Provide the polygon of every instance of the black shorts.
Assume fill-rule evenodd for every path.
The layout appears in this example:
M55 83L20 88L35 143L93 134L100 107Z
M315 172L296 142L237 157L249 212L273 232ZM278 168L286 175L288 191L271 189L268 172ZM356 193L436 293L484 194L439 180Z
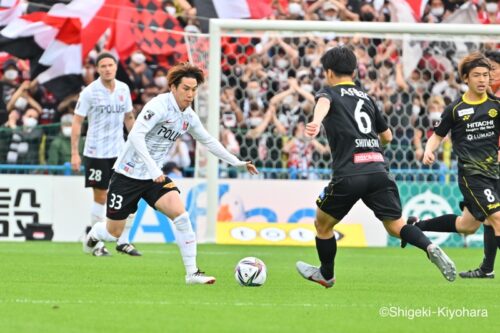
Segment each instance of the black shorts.
M382 221L389 220L396 220L402 216L402 211L398 188L394 180L386 173L375 173L373 174L360 175L341 177L334 177L320 195L316 201L318 208L340 221L350 210L356 202L360 199L372 210L378 219Z
M458 181L460 190L464 198L464 202L459 206L465 206L476 219L483 222L488 216L500 210L499 180L478 175L467 176L459 175L459 179Z
M110 180L113 173L113 169L112 168L116 160L116 158L99 159L97 158L84 157L85 173L85 187L89 187L107 190L109 186Z
M175 191L180 192L173 181L169 178L165 176L165 182L161 183L156 183L151 180L139 180L128 177L118 173L114 173L111 179L110 185L107 196L107 218L114 220L121 220L125 219L131 214L136 212L138 202L142 197L148 204L148 205L155 209L154 205L161 196L171 191Z

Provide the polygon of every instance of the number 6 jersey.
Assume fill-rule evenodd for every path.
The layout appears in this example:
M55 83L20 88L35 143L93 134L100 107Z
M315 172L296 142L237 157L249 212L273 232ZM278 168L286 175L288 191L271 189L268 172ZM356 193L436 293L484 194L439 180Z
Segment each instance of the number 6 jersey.
M335 177L340 177L383 172L387 172L386 164L378 135L389 128L382 114L368 94L351 82L343 82L334 86L326 87L316 94L316 101L320 98L327 98L330 102L330 109L323 122L332 154L332 167Z

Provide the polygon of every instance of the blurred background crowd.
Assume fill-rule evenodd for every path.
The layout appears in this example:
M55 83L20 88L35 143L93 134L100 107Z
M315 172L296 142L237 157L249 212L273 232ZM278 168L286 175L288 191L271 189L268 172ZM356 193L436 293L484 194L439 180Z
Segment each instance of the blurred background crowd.
M252 160L263 171L261 177L272 178L312 179L329 177L329 148L323 135L313 141L304 137L305 124L311 120L315 93L322 88L324 76L321 69L320 58L324 51L337 45L350 45L359 59L355 82L369 93L386 116L395 138L386 154L392 168L399 170L422 169L421 159L426 140L431 135L433 126L446 106L463 93L466 87L458 78L457 63L464 54L477 49L489 54L499 68L498 43L478 41L468 43L416 40L409 46L402 40L373 36L330 34L304 34L297 36L264 33L254 36L232 36L223 38L220 122L220 141L232 152L244 160ZM70 140L72 116L78 99L78 92L63 96L59 96L33 78L30 72L30 61L15 57L7 52L0 52L0 164L62 165L70 161ZM342 21L450 23L500 24L500 6L497 0L459 1L445 0L414 1L372 0L271 0L269 5L271 10L265 19ZM134 110L138 115L145 103L158 94L168 92L166 77L170 63L146 51L138 44L126 58L120 58L120 78L131 87ZM197 1L181 0L156 1L155 14L174 18L181 34L188 42L208 52L206 29L208 19ZM192 176L195 156L195 142L187 135L176 143L164 171L172 177ZM81 75L82 88L97 78L95 60L99 52L106 49L113 35L107 31L83 60ZM444 171L455 167L450 144L445 144L439 155L440 163L434 167ZM422 5L421 15L417 18L408 10L416 3ZM221 177L238 177L237 172L223 167ZM208 93L200 89L201 100ZM411 172L404 177L416 177ZM198 62L206 69L206 63Z

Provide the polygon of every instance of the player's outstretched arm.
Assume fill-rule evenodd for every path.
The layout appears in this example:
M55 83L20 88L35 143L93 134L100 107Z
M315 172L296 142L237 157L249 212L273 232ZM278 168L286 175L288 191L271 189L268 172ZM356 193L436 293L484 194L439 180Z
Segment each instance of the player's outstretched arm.
M257 174L258 172L254 165L253 165L251 161L242 161L232 154L217 140L208 133L197 116L195 116L191 125L188 130L195 140L207 147L209 151L220 159L228 163L233 166L245 166L248 172L252 174Z
M426 145L423 158L423 163L426 165L430 165L434 163L435 161L435 156L434 152L436 151L443 139L444 138L440 136L435 133L433 133Z
M330 101L324 97L320 97L315 106L314 111L313 121L307 124L306 127L305 134L310 137L316 137L319 133L322 121L328 113L330 108Z

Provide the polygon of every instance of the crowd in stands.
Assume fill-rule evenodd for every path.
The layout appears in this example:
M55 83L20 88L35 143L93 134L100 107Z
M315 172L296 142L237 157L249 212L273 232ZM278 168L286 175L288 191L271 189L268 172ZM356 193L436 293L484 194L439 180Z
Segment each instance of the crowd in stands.
M498 50L498 43L457 43L434 41L420 41L419 60L409 73L403 61L403 40L329 34L306 34L295 36L265 34L258 37L226 37L223 43L220 141L232 152L244 160L251 160L264 170L263 176L273 178L312 179L322 176L318 169L328 169L330 152L324 135L315 140L305 140L304 125L311 120L314 103L314 93L322 88L324 76L321 70L320 57L324 51L337 45L349 45L356 53L359 62L356 82L375 98L380 109L384 112L395 135L391 149L386 150L392 169L422 169L420 161L426 141L445 106L462 94L466 86L457 77L457 64L462 55L476 49L486 52ZM43 86L29 79L29 62L0 53L0 164L35 164L62 165L70 160L70 126L78 95L71 95L59 101ZM395 1L381 0L366 1L356 0L296 0L282 1L274 0L272 19L298 20L397 22L397 8ZM126 73L132 85L132 95L135 113L139 113L145 103L158 94L168 92L167 77L168 69L152 62L148 56L138 49L126 61ZM429 0L420 22L440 23L466 3L475 7L479 22L485 24L500 24L500 6L496 0L463 1L457 0ZM191 175L195 157L194 141L185 135L170 153L170 163L166 170L179 176ZM197 16L196 9L189 0L168 0L163 2L165 11L177 17L188 33L201 33L199 22L205 18ZM85 58L82 70L82 78L85 86L96 79L95 59L105 44L104 39ZM450 145L440 152L441 163L436 168L445 169L454 167ZM228 177L236 176L235 172L227 172Z

